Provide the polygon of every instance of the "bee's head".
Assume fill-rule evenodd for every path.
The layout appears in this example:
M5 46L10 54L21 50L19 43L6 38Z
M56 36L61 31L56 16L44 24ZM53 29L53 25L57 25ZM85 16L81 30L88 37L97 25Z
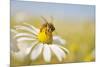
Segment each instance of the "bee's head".
M53 24L48 22L44 17L40 17L44 20L44 22L41 27L41 28L40 32L41 31L44 29L48 32L52 32L56 29L55 28Z
M47 23L47 28L48 32L53 32L55 29L54 25L51 23Z

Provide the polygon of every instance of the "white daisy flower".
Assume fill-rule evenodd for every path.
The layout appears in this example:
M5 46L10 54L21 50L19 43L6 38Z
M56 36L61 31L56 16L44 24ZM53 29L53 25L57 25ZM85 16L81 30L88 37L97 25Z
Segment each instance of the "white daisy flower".
M17 52L14 54L18 57L22 58L26 56L29 56L31 60L36 60L42 53L44 61L46 62L50 62L52 58L53 53L57 58L59 62L62 62L63 60L69 52L66 48L63 47L64 43L65 45L65 40L62 39L58 36L52 36L52 38L49 42L49 39L47 42L47 37L42 33L41 35L40 32L41 30L36 28L33 26L29 24L24 23L24 25L22 25L16 26L14 30L18 31L19 32L15 34L14 38L16 39L18 48L19 48L19 52Z

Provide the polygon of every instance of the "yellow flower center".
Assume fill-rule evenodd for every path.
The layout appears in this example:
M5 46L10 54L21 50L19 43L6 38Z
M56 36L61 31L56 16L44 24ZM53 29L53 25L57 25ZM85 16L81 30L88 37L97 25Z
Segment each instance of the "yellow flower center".
M43 43L50 44L51 44L53 39L52 38L52 32L48 32L47 29L48 28L43 28L42 31L39 32L38 36L38 40Z

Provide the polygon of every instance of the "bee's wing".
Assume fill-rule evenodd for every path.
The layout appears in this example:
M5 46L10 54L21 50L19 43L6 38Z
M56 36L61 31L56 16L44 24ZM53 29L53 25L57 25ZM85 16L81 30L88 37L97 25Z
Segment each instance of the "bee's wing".
M52 15L51 18L50 16L51 20L50 22L53 24L54 19Z
M50 21L48 21L45 17L41 16L42 22L40 23L50 23L48 22L53 23L54 19L53 16L50 16Z
M44 24L49 22L42 16L41 17L41 24Z

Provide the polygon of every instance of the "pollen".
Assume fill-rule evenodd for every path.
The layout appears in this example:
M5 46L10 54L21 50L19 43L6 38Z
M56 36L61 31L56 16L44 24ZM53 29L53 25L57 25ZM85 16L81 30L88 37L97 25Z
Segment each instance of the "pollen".
M52 38L52 33L46 32L48 31L44 28L43 30L39 32L38 36L38 40L43 43L47 44L51 44L53 39Z

